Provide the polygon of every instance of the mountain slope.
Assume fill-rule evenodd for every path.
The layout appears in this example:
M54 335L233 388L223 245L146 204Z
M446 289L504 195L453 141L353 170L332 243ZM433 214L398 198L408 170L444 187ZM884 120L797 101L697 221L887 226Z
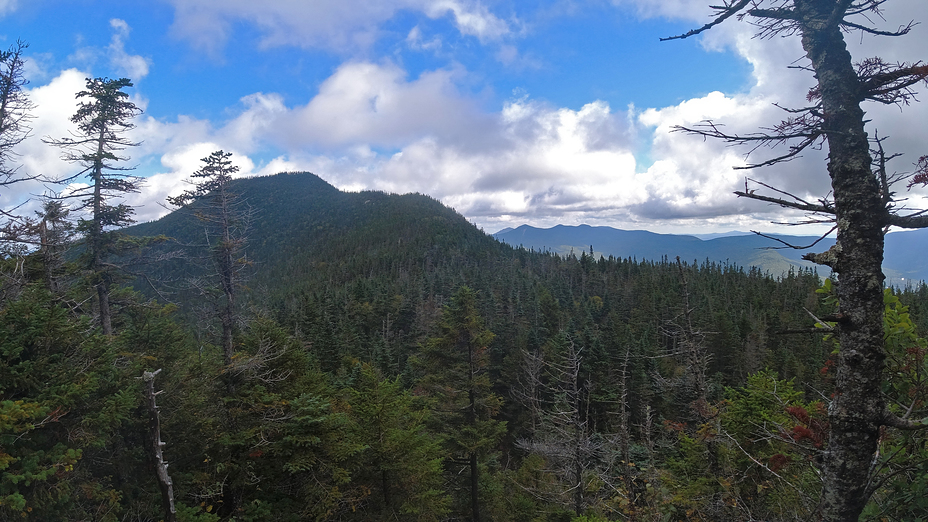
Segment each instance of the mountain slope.
M573 226L559 225L546 230L524 225L517 228L501 230L493 236L511 245L566 255L592 249L598 255L653 260L680 258L689 261L700 261L728 262L745 267L755 266L777 277L793 269L816 269L820 275L826 276L831 272L825 267L817 266L800 258L807 252L818 252L826 250L835 244L834 238L825 238L810 249L784 248L784 244L755 234L727 236L704 240L690 235L659 234L643 231L626 231L609 227ZM888 283L899 285L913 279L928 280L928 257L925 252L928 241L928 229L919 231L890 233L886 237L886 259L884 267ZM815 236L797 236L773 235L784 242L799 246L809 246L819 239Z
M512 249L482 232L458 213L427 196L419 194L396 195L370 191L353 193L340 191L311 173L287 173L270 176L235 180L233 188L241 194L253 211L246 253L254 265L253 284L267 288L272 296L288 292L317 276L317 264L337 264L341 269L335 272L347 278L383 271L397 273L404 268L436 262L441 258L460 256L478 258L492 252ZM181 209L153 222L137 225L126 230L133 235L165 235L175 239L178 244L202 243L203 227L188 209ZM174 275L197 270L196 266L176 260L155 270ZM334 277L329 270L326 277Z

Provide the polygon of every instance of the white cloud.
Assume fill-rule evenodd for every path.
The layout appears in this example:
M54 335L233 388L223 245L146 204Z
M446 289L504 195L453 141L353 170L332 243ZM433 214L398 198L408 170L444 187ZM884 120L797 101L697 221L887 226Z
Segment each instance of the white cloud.
M63 71L48 84L34 87L26 92L35 106L32 114L36 117L32 122L32 136L23 143L18 151L21 155L24 172L52 179L59 179L72 175L78 168L60 159L61 151L42 142L44 138L59 139L71 136L76 129L69 119L77 109L76 94L85 88L87 73L76 69L68 69Z
M490 230L528 222L538 225L591 223L656 228L661 222L696 228L700 224L743 229L763 226L781 212L777 208L735 198L731 191L743 188L745 174L803 197L818 198L829 191L823 152L809 151L804 158L770 169L747 172L731 169L744 163L747 150L673 131L673 125L693 125L710 118L732 132L752 132L777 123L785 114L772 104L800 105L812 80L807 72L786 68L803 54L796 39L753 40L753 27L730 20L702 39L707 49L730 49L754 64L754 83L744 92L712 93L667 107L615 112L606 102L592 101L578 109L560 108L523 95L494 110L459 87L472 76L460 66L430 70L412 78L394 61L347 60L322 82L313 98L288 104L278 93L258 92L242 97L228 121L209 121L182 115L168 121L143 116L132 136L143 144L130 152L150 179L148 188L132 202L144 203L137 216L150 220L165 211L153 202L184 189L182 181L200 166L200 159L218 148L233 152L245 176L296 170L312 171L340 188L429 193ZM512 28L478 3L461 0L319 1L308 7L302 2L273 0L261 6L242 1L173 0L177 7L176 32L186 38L195 38L186 25L203 19L202 35L219 51L233 24L246 19L259 26L265 45L301 45L345 49L362 47L377 38L379 24L403 9L417 10L428 16L451 17L460 33L497 44L497 59L516 65L525 58L505 41ZM928 105L918 104L901 111L894 107L867 106L872 128L894 138L888 145L907 154L894 165L902 171L924 151ZM74 109L73 93L83 87L84 73L70 69L34 91L47 106L43 134L66 136L66 121ZM928 46L922 27L908 39L849 39L849 47L857 58L881 53L892 59ZM622 0L649 15L673 16L703 24L709 14L702 0ZM31 151L30 170L68 173L74 168L57 160L57 150ZM406 46L433 53L442 50L442 41L417 25L406 35ZM111 52L127 38L128 27L115 20ZM758 161L782 151L760 149L749 158ZM920 0L897 0L913 14Z
M75 69L69 69L62 72L45 85L33 86L25 91L36 107L32 112L34 118L31 122L32 134L15 150L20 156L13 161L18 160L20 164L20 173L25 176L39 176L45 179L63 179L74 175L80 171L79 167L65 162L60 157L63 152L42 142L43 138L49 137L55 139L70 136L75 127L68 120L78 106L74 95L85 87L85 73ZM40 179L15 184L7 187L0 194L0 208L9 209L22 204L16 211L22 215L28 215L40 207L37 201L28 202L33 196L62 191L62 186L45 184Z
M167 196L175 196L190 188L191 175L203 166L203 160L216 150L223 150L233 153L232 164L240 169L234 177L247 177L255 174L255 164L248 156L214 142L204 141L174 148L161 156L162 172L147 177L140 193L129 195L126 199L128 204L134 207L136 221L143 222L153 220L168 212L171 208L164 206Z
M118 19L110 19L110 26L114 30L108 50L109 58L111 66L125 76L137 82L149 74L149 60L141 56L128 54L125 50L125 41L128 37L130 32L130 27L124 20Z
M414 50L425 51L436 51L440 50L442 46L442 42L440 36L435 36L431 39L427 41L423 40L422 32L418 25L410 30L406 38L406 42L409 47Z
M24 60L23 75L31 82L39 82L49 80L52 74L50 71L53 60L51 53L35 53L27 55Z
M230 151L243 162L243 174L269 174L286 170L311 170L342 189L372 188L392 192L424 192L440 199L473 218L490 222L503 214L515 219L544 219L569 213L586 215L647 200L646 177L636 172L636 163L628 140L625 114L616 114L603 102L590 103L578 110L558 108L524 98L511 101L500 112L488 113L455 90L455 71L434 70L409 81L395 64L346 63L321 85L318 94L304 106L286 107L278 95L258 93L244 98L238 115L219 127L188 117L165 123L150 118L141 122L134 137L144 138L143 155L160 158L160 163L146 168L155 172L139 201L162 201L165 196L183 189L181 180L197 169L200 158L219 148ZM272 147L286 152L261 164L249 157ZM152 219L164 210L150 203L138 214L141 219Z
M225 125L219 134L220 139L228 147L233 147L244 152L252 152L258 149L262 138L275 131L274 127L279 121L281 117L286 115L287 110L281 97L276 94L255 93L244 97L240 100L245 110L239 115Z
M477 37L482 42L498 40L509 34L510 30L508 24L494 15L484 6L478 2L465 5L461 2L456 0L433 0L425 6L425 13L434 19L443 16L448 12L452 13L458 30L463 34Z
M488 123L475 102L462 96L457 90L454 79L463 72L456 70L440 70L425 72L414 80L408 81L403 70L392 64L376 64L368 62L349 62L339 67L333 75L322 83L317 94L309 103L283 115L274 123L274 132L280 142L290 149L305 147L338 147L361 143L376 147L399 147L424 135L436 135L466 143L481 137L470 129Z
M96 76L109 76L126 77L136 82L148 75L150 67L150 60L142 56L129 54L126 50L126 43L132 30L124 20L114 18L109 21L112 34L109 44L104 48L89 46L77 47L68 58L69 62L82 69L90 71L100 68L99 62L105 60L104 69L111 71L105 74L97 72Z
M284 45L290 45L308 48L321 48L343 53L349 53L369 48L380 36L380 25L394 17L401 10L419 11L434 19L450 15L461 34L478 38L482 42L495 41L509 33L508 24L494 15L482 3L457 0L317 0L310 2L299 0L268 0L261 2L246 0L226 0L222 2L211 0L170 0L175 7L175 20L172 30L177 37L190 41L194 46L214 56L220 55L235 22L244 21L254 24L262 33L260 45L265 48Z
M18 0L0 0L0 16L4 16L14 11L18 8Z
M718 141L669 131L673 125L692 125L706 119L722 125L728 134L757 132L776 124L789 115L773 106L801 107L806 105L805 95L814 82L810 72L789 67L807 63L798 37L765 39L754 38L757 27L731 19L696 38L709 50L731 50L753 64L753 83L747 92L716 93L683 102L676 106L647 110L639 113L640 135L653 128L650 156L653 163L647 172L655 181L649 188L648 203L632 211L656 217L721 216L728 214L753 212L752 220L783 212L779 209L756 202L738 200L730 193L737 188L744 189L744 176L763 181L798 196L815 200L826 195L830 189L826 168L826 151L806 150L802 158L780 165L748 171L732 171L731 166L744 164L744 156L751 147L730 148ZM893 151L903 152L910 161L896 160L896 170L905 170L920 155L926 153L924 121L928 116L928 108L923 103L904 108L867 103L865 107L871 138L878 129L881 136L893 135L886 145ZM872 56L882 56L890 62L919 59L918 50L928 47L928 28L918 25L908 36L900 38L874 37L851 33L846 36L848 49L857 61ZM711 10L703 0L613 0L614 5L633 8L639 17L661 17L689 22L695 28L711 20ZM894 29L924 14L924 2L917 0L899 0L884 10L885 22L878 17L872 21L885 29ZM754 150L749 159L755 162L782 154L785 148Z

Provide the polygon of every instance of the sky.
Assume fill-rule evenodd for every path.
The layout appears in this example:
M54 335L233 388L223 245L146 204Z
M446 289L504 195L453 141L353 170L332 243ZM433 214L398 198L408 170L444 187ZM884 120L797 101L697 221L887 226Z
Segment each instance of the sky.
M213 150L230 151L242 177L292 171L310 171L340 189L427 194L450 206L488 233L525 224L541 227L587 224L670 233L705 233L745 230L815 234L828 228L782 226L804 218L767 204L735 197L747 176L812 201L828 195L825 151L811 150L795 161L749 172L732 168L776 155L777 149L748 150L674 131L673 127L713 120L732 132L750 132L777 124L785 115L777 106L802 107L813 81L797 38L753 39L756 28L733 19L696 38L663 42L659 38L683 33L711 20L708 0L67 0L0 0L0 46L26 41L28 93L35 106L32 135L19 149L22 173L62 179L80 170L43 141L70 136L76 96L89 77L130 78L135 85L126 91L143 111L129 137L141 144L124 152L146 183L140 193L128 196L140 222L166 214L165 198L187 189L185 182ZM891 62L928 59L928 11L923 0L892 0L872 23L891 30L912 20L925 21L904 38L880 38L850 32L846 41L855 61L878 55ZM904 107L867 104L868 132L889 138L883 146L901 154L889 168L904 173L928 150L928 102ZM68 189L46 183L20 183L0 193L0 205L7 209L35 195ZM897 188L909 207L928 208L922 191Z

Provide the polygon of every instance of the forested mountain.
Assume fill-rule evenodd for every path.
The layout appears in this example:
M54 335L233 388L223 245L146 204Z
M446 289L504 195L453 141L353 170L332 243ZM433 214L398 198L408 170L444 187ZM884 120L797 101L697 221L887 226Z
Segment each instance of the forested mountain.
M546 229L525 225L501 230L492 236L513 246L550 251L563 255L587 250L592 247L597 254L626 258L659 261L665 257L673 260L678 256L685 260L708 261L733 264L744 267L756 267L777 277L790 270L815 269L823 276L830 275L830 269L802 259L804 253L825 251L836 243L833 237L822 240L816 236L771 235L783 242L753 234L741 233L716 237L699 238L690 235L660 234L644 231L627 231L604 226L594 227L588 225L570 226L560 225ZM905 286L907 281L928 280L928 231L917 230L891 233L886 236L886 253L883 266L888 285ZM788 248L786 244L797 246L816 245L811 249Z
M514 248L485 234L452 210L427 196L340 192L310 173L237 180L229 186L246 202L237 216L247 222L231 356L224 360L217 311L224 297L211 260L219 245L196 202L155 222L129 228L123 242L156 245L137 250L143 259L166 258L143 269L159 294L141 279L112 295L114 336L100 333L91 284L75 266L56 272L62 290L49 290L43 255L3 259L4 291L0 320L3 396L0 508L4 520L162 520L166 511L149 442L157 410L178 520L489 520L508 521L681 520L793 520L811 517L818 503L820 454L827 439L827 415L836 346L829 334L835 303L831 284L809 270L791 270L779 278L726 263L635 260L577 252L572 257ZM888 395L919 416L926 390L923 330L928 290L922 287L887 296ZM880 459L883 476L866 514L874 520L925 517L925 447L921 434L887 431ZM143 371L157 371L158 409L149 411Z

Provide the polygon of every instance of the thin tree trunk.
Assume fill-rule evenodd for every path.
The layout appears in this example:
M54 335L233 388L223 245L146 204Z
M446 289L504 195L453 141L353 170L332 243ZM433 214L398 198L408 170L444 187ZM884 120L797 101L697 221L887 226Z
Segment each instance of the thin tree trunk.
M478 469L477 452L471 452L469 456L470 464L470 478L471 500L472 522L480 522L479 507Z
M103 178L103 159L98 159L93 168L94 174L93 178L94 182L92 226L90 241L92 260L91 270L96 280L95 285L98 295L100 318L101 325L104 335L109 336L113 335L111 310L109 304L109 285L104 273L102 252L103 248ZM105 128L101 128L97 143L96 158L102 158L105 151Z
M104 335L109 336L113 334L111 310L109 300L109 288L106 281L101 281L96 286L98 296L100 317L101 325Z
M160 426L160 418L156 401L156 396L161 393L154 390L154 378L161 370L153 372L144 372L142 379L146 382L149 416L149 426L151 445L150 449L155 466L156 475L161 493L164 516L164 522L176 522L176 515L173 491L173 483L167 471L168 463L164 460L162 448L165 444L161 441Z

